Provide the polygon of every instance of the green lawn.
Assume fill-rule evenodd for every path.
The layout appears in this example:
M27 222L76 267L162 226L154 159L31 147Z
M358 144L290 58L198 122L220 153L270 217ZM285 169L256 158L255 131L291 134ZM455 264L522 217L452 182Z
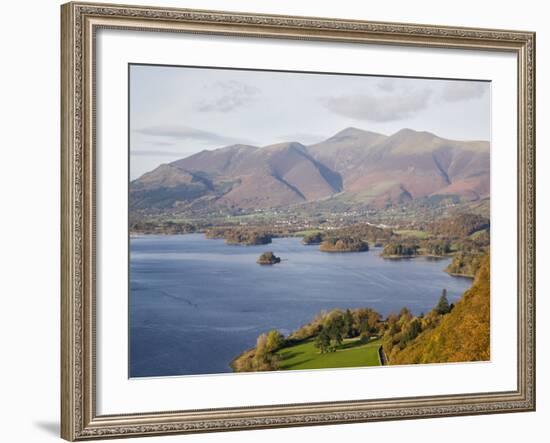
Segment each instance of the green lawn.
M380 365L378 349L380 348L380 340L376 339L370 341L369 343L363 344L357 339L346 339L336 352L322 354L314 347L314 339L310 339L303 342L281 349L278 354L281 358L279 369L284 370L309 369L334 368L376 366Z

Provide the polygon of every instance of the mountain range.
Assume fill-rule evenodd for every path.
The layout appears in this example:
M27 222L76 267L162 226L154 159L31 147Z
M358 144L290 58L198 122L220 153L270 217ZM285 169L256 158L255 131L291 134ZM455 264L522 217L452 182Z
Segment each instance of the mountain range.
M391 204L402 204L421 197L442 196L457 196L464 200L478 200L489 196L490 176L490 154L489 143L485 141L461 141L445 139L432 133L403 129L389 136L354 128L347 128L322 142L307 146L294 142L282 143L261 147L237 144L213 150L205 150L185 158L159 166L130 183L130 210L161 210L170 208L191 209L215 209L223 207L249 209L274 208L322 200L331 197L379 208Z

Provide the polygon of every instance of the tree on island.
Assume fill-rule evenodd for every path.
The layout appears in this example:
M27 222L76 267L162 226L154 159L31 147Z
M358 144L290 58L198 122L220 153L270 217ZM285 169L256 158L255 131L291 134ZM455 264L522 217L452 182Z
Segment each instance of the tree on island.
M326 252L359 252L368 251L369 247L368 243L362 240L356 238L350 237L346 237L343 236L339 237L331 237L324 239L320 246L320 250Z
M384 246L382 253L381 252L382 257L415 257L418 253L419 245L412 243L389 243Z
M303 244L308 245L320 244L323 240L323 233L318 231L319 232L315 232L304 235L302 242Z
M425 244L426 251L429 255L442 256L447 254L451 252L451 245L449 241L439 240L430 241Z
M282 262L281 261L280 257L275 256L273 252L269 251L270 252L265 252L261 254L261 255L257 261L258 264L265 265L270 265L278 263Z
M437 304L435 309L438 314L443 315L444 315L450 312L451 308L448 301L447 297L447 293L446 289L442 289L442 294Z
M267 244L272 243L272 234L267 232L241 229L228 229L220 231L227 244L254 245ZM220 235L220 232L215 232L215 230L211 230L210 238L216 238L217 235Z

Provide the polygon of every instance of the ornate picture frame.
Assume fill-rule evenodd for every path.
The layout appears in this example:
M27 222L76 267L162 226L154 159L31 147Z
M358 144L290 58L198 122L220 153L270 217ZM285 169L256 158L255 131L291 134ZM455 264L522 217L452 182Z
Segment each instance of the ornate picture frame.
M428 25L385 23L323 18L297 17L72 2L62 6L62 57L61 61L62 91L61 138L62 142L61 213L62 262L61 327L61 436L70 441L104 438L271 428L405 419L530 411L535 410L535 34L531 32L464 28ZM277 39L390 45L429 48L470 49L511 53L517 57L518 168L517 173L518 192L517 347L517 389L511 391L447 395L240 407L134 413L130 411L117 415L98 415L96 411L96 234L95 97L97 82L95 67L95 36L99 29L255 37Z

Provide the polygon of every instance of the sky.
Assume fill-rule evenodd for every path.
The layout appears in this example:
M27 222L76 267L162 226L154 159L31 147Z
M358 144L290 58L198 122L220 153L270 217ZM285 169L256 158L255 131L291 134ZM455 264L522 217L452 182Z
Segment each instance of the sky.
M134 179L162 164L188 156L206 149L215 149L236 143L263 146L282 142L297 141L305 145L321 142L349 126L390 135L404 128L431 132L441 137L460 140L490 140L490 83L479 81L428 79L358 75L255 71L144 65L131 65L130 73L130 176Z

